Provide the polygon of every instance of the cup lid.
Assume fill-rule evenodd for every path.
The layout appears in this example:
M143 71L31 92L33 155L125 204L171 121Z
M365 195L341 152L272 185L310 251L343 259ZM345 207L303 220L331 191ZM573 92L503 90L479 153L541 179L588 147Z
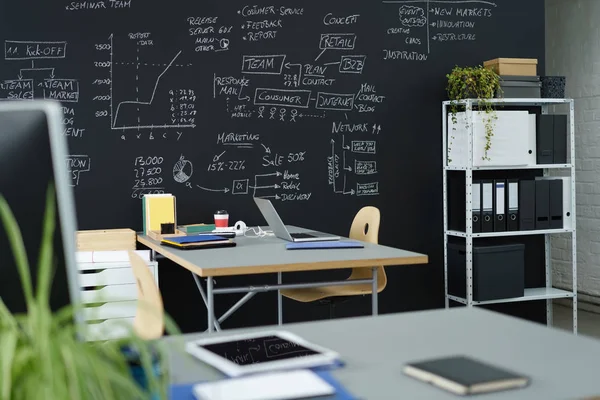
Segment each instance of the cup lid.
M215 212L215 215L225 215L229 213L225 210L219 210Z

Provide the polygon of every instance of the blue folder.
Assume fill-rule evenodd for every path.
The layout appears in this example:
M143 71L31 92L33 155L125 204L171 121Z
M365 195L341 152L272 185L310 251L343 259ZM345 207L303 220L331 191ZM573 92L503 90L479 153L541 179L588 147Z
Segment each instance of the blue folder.
M222 236L201 234L203 235L194 235L175 237L170 237L165 240L169 240L168 241L180 244L193 243L211 241L227 240Z
M334 387L336 391L334 395L321 398L324 400L358 400L358 398L350 393L333 377L329 371L325 370L314 370L316 374ZM171 400L197 400L193 394L193 386L197 383L201 383L200 381L193 384L171 385L170 389L169 398Z
M294 242L286 244L286 249L290 250L313 249L334 249L357 248L364 248L364 244L359 241L346 240L346 241L341 240L339 241L327 241L305 242Z

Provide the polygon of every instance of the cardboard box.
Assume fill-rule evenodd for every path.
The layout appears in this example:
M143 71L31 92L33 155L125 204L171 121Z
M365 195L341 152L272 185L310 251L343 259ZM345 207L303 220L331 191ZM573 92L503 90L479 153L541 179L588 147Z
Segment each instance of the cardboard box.
M489 60L484 62L484 67L493 70L497 75L528 76L537 76L537 69L538 59L505 58L496 58L498 59Z
M109 229L105 230L86 230L77 232L77 251L107 251L130 250L136 250L136 234L134 230L128 229Z

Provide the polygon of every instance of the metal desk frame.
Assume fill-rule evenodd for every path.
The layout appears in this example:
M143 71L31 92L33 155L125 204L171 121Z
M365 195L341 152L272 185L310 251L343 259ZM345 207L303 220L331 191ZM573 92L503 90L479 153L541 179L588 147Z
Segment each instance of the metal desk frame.
M201 282L202 278L193 272L191 272L199 292L207 309L208 327L207 331L211 333L215 331L221 331L220 323L222 323L258 293L277 291L278 307L278 325L283 325L283 310L281 290L310 288L328 286L343 286L365 284L370 283L372 286L372 316L378 315L378 293L377 288L378 284L377 271L377 267L371 267L372 273L372 279L333 281L311 283L283 284L282 272L277 272L277 279L278 283L275 285L251 286L222 288L214 288L214 277L206 277L206 291ZM230 309L217 319L214 310L214 296L220 294L236 294L244 292L244 296L237 301ZM151 248L151 258L154 262L158 257L155 250Z

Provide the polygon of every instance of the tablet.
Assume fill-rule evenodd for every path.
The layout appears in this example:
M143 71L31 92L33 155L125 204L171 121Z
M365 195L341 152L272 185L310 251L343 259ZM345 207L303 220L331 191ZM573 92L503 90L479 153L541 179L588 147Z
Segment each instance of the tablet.
M199 339L186 343L186 351L192 355L230 376L239 376L248 374L287 369L308 368L334 364L339 358L339 354L331 350L312 344L292 333L285 331L261 331L257 332Z

